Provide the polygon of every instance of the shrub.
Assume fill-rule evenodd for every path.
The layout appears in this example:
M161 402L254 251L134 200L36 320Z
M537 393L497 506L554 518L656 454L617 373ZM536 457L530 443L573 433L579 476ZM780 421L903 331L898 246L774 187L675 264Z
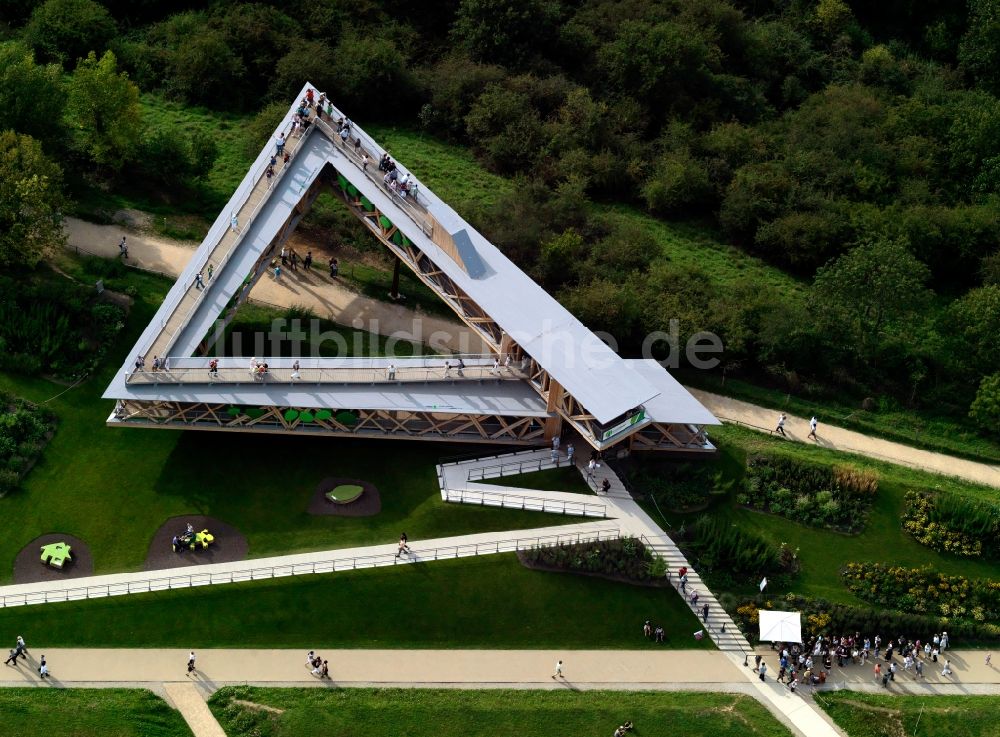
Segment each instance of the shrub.
M842 573L846 585L858 597L873 604L894 609L949 618L973 620L977 622L996 621L1000 616L1000 582L977 579L968 579L962 576L945 574L928 566L920 568L907 568L874 563L849 563Z
M0 391L0 497L16 489L20 482L42 451L48 434L54 429L55 417L52 413L22 399Z
M649 583L664 579L666 572L665 562L650 553L640 541L634 538L627 537L611 540L541 547L537 546L520 553L521 560L529 565L609 576L644 583Z
M808 525L856 533L863 529L870 504L878 489L878 476L873 471L847 466L834 466L810 462L775 454L756 454L747 458L747 473L743 492L737 496L739 502L756 509L791 518Z
M92 291L67 284L56 290L42 286L0 278L0 368L27 374L50 372L58 377L72 379L85 375L101 360L107 348L124 323L124 312L116 305L95 303ZM116 262L100 260L111 265Z
M785 549L774 545L761 536L714 517L702 515L695 522L681 544L704 578L710 579L713 586L725 588L735 585L757 582L761 576L777 577L795 574L798 569L797 556L788 554Z
M109 41L116 35L116 24L108 10L99 3L92 0L49 0L36 8L24 30L25 39L46 61L73 62L93 51L100 53L107 49Z
M626 472L626 477L629 485L638 491L651 496L659 507L677 511L683 511L704 507L709 500L711 494L722 494L729 488L723 480L721 472L715 470L711 464L704 461L692 462L651 462L638 466L630 466Z

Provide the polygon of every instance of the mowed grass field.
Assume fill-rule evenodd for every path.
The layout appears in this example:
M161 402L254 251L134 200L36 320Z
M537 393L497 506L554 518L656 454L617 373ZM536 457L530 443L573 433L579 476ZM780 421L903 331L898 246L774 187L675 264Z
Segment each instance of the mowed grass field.
M144 689L0 688L0 733L7 737L132 737L190 737L192 733L180 714L159 697Z
M636 737L787 737L791 733L752 698L741 695L706 693L668 693L604 691L547 691L384 689L273 689L239 687L222 689L211 698L210 707L230 737L297 737L308 734L339 736L363 734L369 737L396 737L400 735L447 737L608 737L626 720L634 722Z
M1000 696L931 696L887 695L839 691L819 694L816 701L850 737L952 737L958 735L962 737L994 737L1000 733Z
M17 632L38 647L122 647L345 648L604 649L621 648L714 649L709 639L696 640L692 634L704 627L672 587L645 587L572 574L529 570L521 565L514 554L507 553L340 572L42 605L0 608L0 632ZM666 642L658 646L642 636L642 624L647 618L666 628Z

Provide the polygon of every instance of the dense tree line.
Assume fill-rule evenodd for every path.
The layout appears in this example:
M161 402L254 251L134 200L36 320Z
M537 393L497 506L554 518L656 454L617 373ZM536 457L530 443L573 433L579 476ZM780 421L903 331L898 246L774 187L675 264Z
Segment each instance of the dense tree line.
M472 217L490 236L585 320L618 336L625 350L636 350L645 335L678 317L683 334L712 329L725 339L728 364L791 382L845 388L860 395L885 392L904 402L961 408L990 430L997 426L1000 384L1000 154L1000 0L865 3L855 0L451 0L428 4L392 0L314 0L310 3L51 0L1 3L7 41L0 52L0 126L40 140L48 153L107 177L136 169L164 182L197 179L215 156L207 143L139 127L134 99L136 88L223 110L254 111L271 102L283 105L308 77L356 119L399 122L472 147L490 169L518 178L514 193ZM666 219L696 220L712 232L794 275L808 285L800 294L784 294L751 282L720 288L710 273L670 262L649 231L594 214L590 201L625 203Z

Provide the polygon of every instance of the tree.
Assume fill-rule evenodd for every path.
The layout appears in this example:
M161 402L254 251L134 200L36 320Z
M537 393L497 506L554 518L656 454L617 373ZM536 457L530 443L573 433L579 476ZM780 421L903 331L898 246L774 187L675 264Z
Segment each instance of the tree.
M59 166L45 156L38 141L28 136L5 130L0 135L0 267L8 269L14 266L34 267L48 250L61 243L65 237L62 229L60 211L63 201L61 190L62 172Z
M67 120L74 133L73 146L97 165L116 171L136 155L142 131L141 112L138 89L129 79L126 73L118 73L116 57L109 50L98 60L93 51L79 64L70 81L67 102Z
M684 151L664 153L654 166L652 174L642 187L642 195L649 209L658 213L675 213L703 208L711 199L713 191L708 175L703 164Z
M530 56L537 53L555 38L559 14L559 4L545 0L462 0L452 30L452 37L457 44L465 48L473 59L485 63L497 63L509 66L519 66Z
M975 398L970 407L969 416L988 432L996 433L1000 427L1000 372L992 375L984 377L981 382Z
M239 99L239 84L245 73L244 64L231 48L224 33L211 28L204 28L187 37L180 43L171 56L169 83L171 91L192 102L199 102L225 108L227 100Z
M960 344L958 351L975 376L1000 370L1000 344L997 339L1000 335L1000 285L991 285L971 290L949 307L946 329L957 338Z
M335 63L331 71L331 78L337 80L334 89L326 90L339 107L352 117L359 117L365 114L385 114L386 109L407 106L414 93L412 80L408 70L408 56L388 35L349 33L342 38L335 51Z
M288 52L277 63L270 89L272 96L286 107L292 102L294 96L298 94L306 80L313 84L320 92L333 90L337 82L334 71L336 60L331 46L323 41L307 41L296 42Z
M93 0L48 0L33 12L24 32L25 41L45 60L68 64L86 56L89 52L104 52L117 31L115 21L104 6Z
M0 130L12 129L40 140L52 140L59 136L58 120L61 107L62 87L59 68L55 65L41 66L36 64L31 51L20 43L10 42L0 45Z
M847 318L860 342L860 354L865 355L874 348L887 326L912 313L927 302L931 294L925 285L929 277L929 271L925 265L914 257L902 240L871 240L854 248L818 270L812 290L813 305L834 306Z
M1000 0L969 0L968 4L969 10L968 29L960 44L959 51L959 60L963 68L984 88L994 92L1000 92L1000 78L996 72L1000 63Z

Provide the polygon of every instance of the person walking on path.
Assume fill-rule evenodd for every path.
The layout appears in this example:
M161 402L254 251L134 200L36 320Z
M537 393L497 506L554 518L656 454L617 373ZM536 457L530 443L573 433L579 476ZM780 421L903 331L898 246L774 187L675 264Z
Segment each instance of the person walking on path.
M312 252L309 250L303 261L303 266L307 271L311 268L313 260Z
M49 676L48 669L46 659L44 653L41 657L41 659L38 670L40 677L44 679Z
M283 245L280 252L280 257L282 265L287 265L288 249Z
M5 665L12 665L17 666L18 652L14 649L9 649L9 657L5 660Z
M566 450L567 456L568 461L572 464L575 452L575 448L573 443L568 443Z
M123 236L119 244L120 254L124 260L128 260L128 249L125 236Z
M209 263L207 269L207 280L210 281L212 280L214 272L214 265L211 263Z
M195 277L195 287L202 290L206 287L203 281L202 272L198 271Z
M398 544L398 549L395 557L398 559L404 553L411 555L411 551L408 546L408 539L407 535L404 531L400 537Z
M765 682L765 676L767 671L767 667L766 662L761 661L758 673L760 681Z
M599 465L595 459L591 458L587 466L587 471L586 475L589 482L595 483L595 473L597 468L599 468Z
M24 640L22 636L18 635L16 639L16 651L19 656L26 659L27 648Z
M191 651L188 658L187 665L187 675L189 676L196 671L196 656L194 651Z
M291 267L293 271L297 271L299 258L296 252L292 250L289 257L291 263Z
M810 431L807 437L812 439L818 442L818 438L816 433L818 425L818 421L816 416L812 416L810 420Z
M991 654L987 654L985 660L985 665L988 667L992 667L991 664Z
M394 381L396 377L396 368L393 363L390 363L387 368L387 379L390 381Z
M280 281L281 271L281 266L282 265L278 264L274 266L274 277L275 281Z
M292 368L291 379L296 380L301 379L300 370L300 363L298 359L293 363Z
M339 265L338 261L335 257L331 257L329 264L329 273L331 278L338 278L339 272Z
M218 378L218 358L212 358L209 363L209 378L214 379Z
M237 216L234 212L231 216L230 227L231 231L238 234L239 230L238 225L239 225Z
M702 615L703 621L707 623L707 620L710 608L708 603L705 603L702 608Z
M558 452L560 448L561 442L561 438L557 435L552 438L552 447L553 451Z
M786 420L786 416L784 413L780 413L775 432L780 434L784 437L787 437L784 427Z
M283 153L285 144L285 140L284 133L280 133L275 143L276 147L276 154L280 157Z
M563 672L563 660L558 660L556 664L554 672L551 677L554 679L561 678L565 679L565 676Z

